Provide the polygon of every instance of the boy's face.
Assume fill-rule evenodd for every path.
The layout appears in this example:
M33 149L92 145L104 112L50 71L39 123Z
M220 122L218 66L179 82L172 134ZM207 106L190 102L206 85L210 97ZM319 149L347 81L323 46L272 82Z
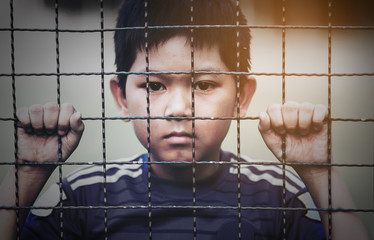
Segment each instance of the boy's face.
M158 74L149 76L149 86L150 116L155 117L192 117L192 103L191 88L194 88L195 117L231 117L236 116L236 83L234 75L214 74L195 74L193 87L191 84L191 74ZM150 121L150 144L152 161L192 161L192 120L174 120L159 119ZM174 37L157 47L149 50L149 72L191 71L191 53L190 44L185 37ZM229 128L231 120L195 120L195 156L196 161L218 160L221 144L225 137ZM118 86L112 89L123 116L147 116L147 99L146 79L145 75L129 75L126 84L126 99L119 92ZM229 71L219 55L219 51L217 46L194 48L195 71ZM147 147L147 120L134 120L133 123L136 135L144 147ZM145 51L139 51L130 72L146 72L146 62ZM241 102L241 111L243 116L251 98L241 96L248 101Z

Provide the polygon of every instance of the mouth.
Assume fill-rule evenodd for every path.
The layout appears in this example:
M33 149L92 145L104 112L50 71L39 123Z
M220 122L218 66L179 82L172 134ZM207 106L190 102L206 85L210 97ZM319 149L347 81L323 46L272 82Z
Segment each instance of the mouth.
M176 145L190 145L192 142L192 134L185 132L171 132L171 133L166 135L163 137L169 144Z

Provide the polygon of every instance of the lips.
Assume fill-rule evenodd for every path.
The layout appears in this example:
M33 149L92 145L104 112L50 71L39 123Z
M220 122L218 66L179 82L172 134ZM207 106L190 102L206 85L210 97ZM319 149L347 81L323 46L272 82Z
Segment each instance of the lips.
M186 133L188 132L173 132L169 134L168 134L163 137L167 142L173 145L190 145L192 142L192 134Z

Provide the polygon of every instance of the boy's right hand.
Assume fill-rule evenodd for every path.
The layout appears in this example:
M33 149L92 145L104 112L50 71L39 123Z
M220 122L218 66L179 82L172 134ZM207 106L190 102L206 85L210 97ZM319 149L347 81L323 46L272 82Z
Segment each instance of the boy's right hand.
M63 104L60 106L55 103L48 103L43 106L41 105L34 105L28 108L22 108L17 111L18 125L18 163L29 162L42 163L64 161L71 155L78 145L84 130L84 125L81 118L81 114L75 111L74 107L70 104ZM52 170L56 167L52 165L49 167L41 167L41 165L25 165L21 167L27 172L30 171L32 172L37 171ZM61 136L61 160L58 156L58 136Z

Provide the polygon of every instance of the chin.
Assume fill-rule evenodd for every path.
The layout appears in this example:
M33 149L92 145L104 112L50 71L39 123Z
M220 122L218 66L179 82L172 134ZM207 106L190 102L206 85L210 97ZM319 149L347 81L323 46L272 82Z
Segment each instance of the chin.
M161 154L157 156L154 156L153 161L172 162L170 163L176 162L175 167L182 166L180 165L185 165L190 166L190 164L188 163L192 162L192 156L191 149L183 151L177 151L169 150L168 149L167 154ZM183 162L186 162L186 164L181 163Z

